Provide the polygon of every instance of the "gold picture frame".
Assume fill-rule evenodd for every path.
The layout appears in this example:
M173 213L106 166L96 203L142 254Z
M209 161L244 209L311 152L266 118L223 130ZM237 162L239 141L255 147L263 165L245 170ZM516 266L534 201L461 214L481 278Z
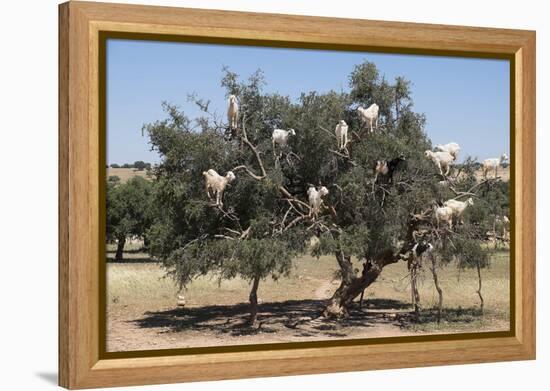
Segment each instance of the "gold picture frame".
M59 326L59 384L69 389L319 373L531 359L535 357L535 32L530 31L267 14L70 1L59 6ZM101 309L105 307L105 278L104 259L105 203L105 40L110 37L188 42L207 42L276 47L288 47L509 59L511 66L511 126L513 202L512 218L511 331L479 334L384 338L365 341L346 340L339 343L299 343L156 351L146 355L138 353L105 353L105 319Z

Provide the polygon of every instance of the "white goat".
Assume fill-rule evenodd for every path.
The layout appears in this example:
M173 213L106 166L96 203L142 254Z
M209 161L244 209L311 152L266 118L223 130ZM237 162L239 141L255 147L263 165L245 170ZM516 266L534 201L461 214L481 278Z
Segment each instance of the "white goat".
M347 123L343 120L340 120L335 129L335 133L338 141L338 148L341 150L345 149L347 145L348 141L348 127Z
M501 235L503 240L508 240L509 238L510 225L510 221L508 217L506 216L497 216L499 215L495 216L494 225L494 227L495 235L498 227L501 232Z
M288 130L278 129L274 129L273 133L272 134L272 141L273 147L275 150L275 144L276 144L282 147L287 145L290 136L294 136L296 135L295 130L291 128L287 131Z
M227 110L228 121L230 129L237 129L237 123L239 111L239 107L237 99L238 98L234 95L230 95L228 99L228 112Z
M366 109L360 106L357 110L359 114L360 119L362 123L368 123L370 127L370 132L373 132L373 123L375 124L375 128L378 128L378 122L379 106L375 103L374 103Z
M461 148L460 148L459 144L452 142L447 144L441 145L441 144L436 146L435 149L436 151L447 152L453 156L455 161L458 159L458 156Z
M497 173L498 167L504 163L508 160L508 156L506 154L502 154L499 158L495 158L485 159L482 163L482 169L484 177L486 178L489 170L493 170L494 169L495 174L495 178L497 177Z
M224 191L228 183L230 183L236 179L235 175L232 171L228 171L225 176L220 176L214 169L210 169L207 171L202 173L205 178L206 191L209 199L213 199L210 192L212 190L216 197L216 206L223 206L222 200Z
M453 212L453 217L455 217L462 223L463 223L463 219L462 218L463 214L467 207L474 204L474 202L472 198L471 197L467 199L469 200L464 201L460 201L453 199L444 202L444 206L447 207L451 208Z
M314 186L310 186L307 192L308 196L309 204L311 208L310 212L310 216L317 217L320 211L321 206L323 202L322 197L326 196L329 192L327 188L323 186L317 190Z
M445 222L449 225L449 229L452 229L452 222L453 212L452 208L446 206L442 207L439 207L435 208L434 215L437 223L438 229L440 225L440 222L444 221Z
M442 176L447 176L449 172L454 159L453 155L447 152L435 152L428 150L425 152L425 156L433 162L439 170ZM443 173L443 169L445 169L445 173Z

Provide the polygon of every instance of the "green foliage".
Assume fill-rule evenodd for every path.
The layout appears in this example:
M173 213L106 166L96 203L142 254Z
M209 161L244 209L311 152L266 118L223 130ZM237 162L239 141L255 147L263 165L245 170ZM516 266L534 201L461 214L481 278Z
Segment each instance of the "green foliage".
M154 184L150 209L155 220L148 232L151 254L161 260L168 271L182 287L197 276L213 272L222 279L240 276L248 279L278 277L290 272L293 258L306 251L307 238L316 233L321 239L314 251L315 255L330 254L341 251L350 256L369 259L387 248L398 248L406 241L411 214L423 211L456 196L454 192L437 184L442 179L434 165L424 157L424 152L432 146L424 130L426 120L424 115L414 112L409 81L399 76L392 82L387 81L373 63L366 62L355 67L349 76L350 92L305 92L294 102L287 96L262 91L266 82L260 69L244 81L235 73L224 67L221 83L226 95L235 94L240 102L239 132L244 130L261 158L266 174L260 181L237 167L244 165L258 176L262 173L255 153L237 138L228 141L223 123L208 111L209 101L193 96L189 97L204 114L192 121L179 107L163 102L166 118L143 126L152 148L161 156L161 163L152 169ZM465 225L456 232L451 241L444 239L438 249L448 259L459 259L460 267L470 267L474 261L487 265L487 256L479 244L493 214L505 214L509 207L506 185L486 186L465 216ZM307 188L312 185L324 185L330 190L324 204L336 213L331 216L325 208L316 222L305 219L287 230L283 227L299 215L281 194L281 185L295 198L307 203ZM225 190L222 209L214 205L207 197L202 173L213 168L222 176L234 169L237 177ZM391 185L374 184L373 163L377 160L395 158L401 154L407 161L397 169ZM366 107L375 102L380 106L381 122L377 132L367 133L358 120L356 110L359 105ZM474 161L465 161L453 185L455 191L467 192L475 183ZM348 122L350 140L347 158L337 150L334 128L341 118ZM273 150L271 135L274 128L297 130L286 148ZM339 235L330 234L325 227L338 227Z
M489 266L489 251L483 248L480 244L480 242L469 238L462 237L458 237L453 243L457 264L459 268L475 268L479 262L479 266L483 268Z
M151 168L151 165L152 164L141 161L136 161L135 163L134 161L133 168L134 168L140 171Z
M140 177L134 177L124 184L119 181L109 181L107 185L107 238L109 241L120 240L130 235L135 235L144 237L146 232L150 225L151 220L149 204L152 186L150 182Z

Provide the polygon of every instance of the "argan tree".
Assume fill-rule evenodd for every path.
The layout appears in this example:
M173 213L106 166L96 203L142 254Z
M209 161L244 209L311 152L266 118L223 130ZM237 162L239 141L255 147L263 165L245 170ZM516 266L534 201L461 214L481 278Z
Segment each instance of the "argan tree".
M289 274L292 263L306 250L305 241L313 234L321 239L315 253L333 255L342 281L323 312L326 317L346 317L354 299L376 280L386 265L411 259L411 249L420 239L439 240L442 235L458 236L473 249L480 249L481 237L466 237L468 230L445 232L433 225L431 214L435 206L447 199L466 197L490 183L476 184L471 163L455 171L450 178L442 178L423 153L432 146L424 130L425 116L414 112L409 81L399 77L393 82L386 80L372 63L366 62L355 67L349 77L350 92L305 92L295 101L279 94L264 92L265 80L260 70L244 81L228 69L224 69L221 84L226 96L236 95L240 102L238 129L230 132L224 116L211 111L209 101L193 95L189 96L189 104L196 104L204 114L192 120L176 106L163 103L168 118L144 126L152 147L161 155L161 162L154 170L154 208L155 222L149 232L152 254L163 262L168 271L182 287L201 274L216 273L222 280L239 276L250 281L251 324L255 322L257 314L257 290L262 279ZM214 168L221 176L231 169L238 177L226 188L222 207L209 200L204 187L203 172ZM375 183L372 167L375 160L391 159L401 155L407 159L396 171L392 183ZM376 102L380 108L379 128L371 134L359 120L356 111L359 106L367 107ZM313 215L307 202L307 189L311 186L325 186L330 190L319 216ZM333 129L341 118L348 122L350 144L339 151ZM274 128L295 129L296 133L286 147L272 146L271 135ZM446 254L452 259L467 247L454 245L445 247ZM437 183L443 180L449 184L446 188Z

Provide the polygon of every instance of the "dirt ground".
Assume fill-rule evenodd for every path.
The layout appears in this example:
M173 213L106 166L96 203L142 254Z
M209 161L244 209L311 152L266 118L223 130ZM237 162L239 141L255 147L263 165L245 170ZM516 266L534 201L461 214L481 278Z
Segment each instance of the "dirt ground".
M483 270L483 291L485 302L485 313L480 315L477 292L477 276L474 270L459 271L455 265L442 266L438 274L444 294L444 311L442 323L436 324L434 306L438 298L427 266L422 274L420 292L423 309L419 322L414 322L411 314L409 282L405 262L386 267L380 278L365 293L365 303L361 309L357 302L348 319L341 321L319 318L325 302L338 286L338 281L333 280L336 263L332 257L303 257L296 261L297 266L290 276L274 281L268 279L260 284L259 295L261 301L258 328L243 327L248 314L247 300L249 285L247 281L236 279L220 283L213 275L197 279L183 293L187 302L184 307L177 307L177 289L158 264L151 262L146 255L135 250L130 252L127 263L108 263L107 351L123 351L169 349L191 347L366 338L447 333L509 330L509 251L496 251L493 255L490 269Z

